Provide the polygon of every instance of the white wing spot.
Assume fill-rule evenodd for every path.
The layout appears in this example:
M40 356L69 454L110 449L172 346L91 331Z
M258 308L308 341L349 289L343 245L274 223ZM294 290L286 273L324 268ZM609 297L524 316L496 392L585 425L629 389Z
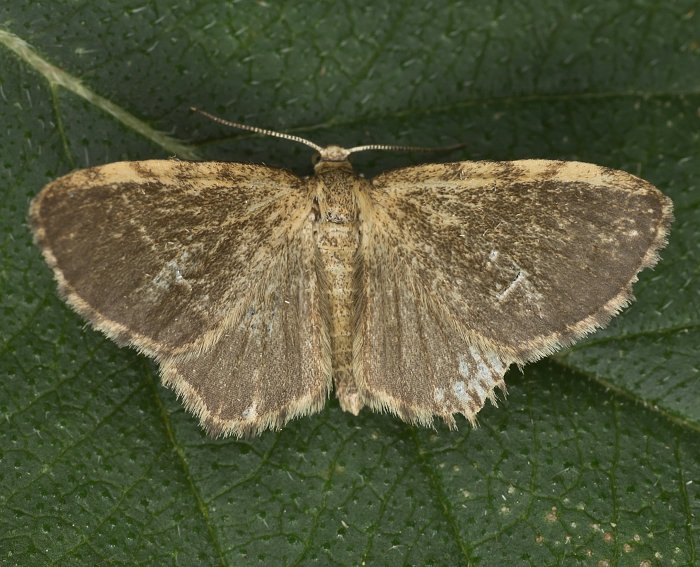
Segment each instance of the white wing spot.
M177 262L173 261L171 261L167 263L167 267L171 269L172 273L174 274L175 282L176 283L177 283L181 282L184 278L181 271L179 266L178 266Z
M461 381L453 383L453 390L455 395L460 402L467 403L471 400L466 390L465 382Z
M494 262L497 258L499 254L498 250L492 249L489 255L489 260L492 262Z
M511 283L505 290L501 292L496 294L498 301L501 301L507 298L508 295L519 285L526 279L526 274L523 270L519 270L516 277Z
M168 291L173 284L180 285L185 285L189 287L189 283L185 279L182 272L191 256L188 251L184 251L175 259L168 261L158 274L153 278L152 282L153 286Z
M484 362L476 348L472 346L470 348L470 352L477 366L477 371L479 379L487 382L488 383L493 381L492 374Z
M444 401L445 397L445 393L443 388L437 387L434 390L434 398L435 402L440 403Z
M480 402L484 402L487 396L487 392L485 390L481 385L481 381L477 381L477 382L473 384L474 389L475 389L478 396Z
M257 401L254 401L253 403L242 412L242 417L247 420L249 420L254 419L257 415Z
M495 373L500 374L504 372L507 368L498 356L491 352L487 352L485 355L486 360L488 364L493 370Z
M460 375L465 378L469 378L470 372L469 365L463 355L459 354L458 357L458 370Z

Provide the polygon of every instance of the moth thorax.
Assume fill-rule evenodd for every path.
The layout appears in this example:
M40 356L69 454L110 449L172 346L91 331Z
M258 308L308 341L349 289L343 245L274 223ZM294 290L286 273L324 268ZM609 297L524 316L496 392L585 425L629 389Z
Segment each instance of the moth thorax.
M322 220L328 222L339 224L354 223L358 217L358 207L356 195L353 189L354 184L363 181L352 173L344 171L331 171L319 177L318 202Z

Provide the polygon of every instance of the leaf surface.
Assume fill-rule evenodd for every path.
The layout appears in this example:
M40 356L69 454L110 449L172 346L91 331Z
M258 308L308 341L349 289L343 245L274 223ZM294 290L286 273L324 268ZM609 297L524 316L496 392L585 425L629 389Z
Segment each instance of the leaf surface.
M478 2L436 1L420 8L400 3L249 3L152 1L142 4L73 2L46 4L17 0L0 5L0 178L3 200L0 210L0 416L0 561L9 564L279 564L544 565L582 563L691 565L698 562L697 480L700 475L700 342L698 281L700 274L700 49L697 38L699 12L695 1ZM48 181L75 168L121 160L172 156L262 162L309 174L308 151L302 146L226 130L187 111L193 105L235 120L303 135L321 144L397 143L428 146L466 142L466 148L448 155L360 154L355 167L368 175L410 163L472 159L578 159L625 170L648 179L674 200L676 221L661 263L635 286L637 301L606 329L561 354L507 375L509 393L499 408L485 407L475 431L462 421L458 432L412 428L385 414L347 415L332 401L320 415L292 422L285 430L248 441L208 439L171 393L159 385L155 366L132 351L123 350L89 329L56 296L54 283L31 239L26 220L29 201Z

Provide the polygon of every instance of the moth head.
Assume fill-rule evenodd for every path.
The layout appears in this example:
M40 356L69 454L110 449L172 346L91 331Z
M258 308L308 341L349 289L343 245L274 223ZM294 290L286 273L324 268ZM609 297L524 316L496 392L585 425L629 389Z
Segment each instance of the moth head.
M312 158L313 165L316 172L333 168L351 169L351 168L348 158L352 151L339 146L331 145L317 151Z

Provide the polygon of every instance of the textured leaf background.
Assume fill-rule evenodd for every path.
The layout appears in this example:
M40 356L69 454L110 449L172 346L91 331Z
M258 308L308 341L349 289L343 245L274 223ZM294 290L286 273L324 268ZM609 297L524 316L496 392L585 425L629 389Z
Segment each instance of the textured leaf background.
M345 565L693 565L699 562L698 493L700 470L700 294L700 3L692 0L572 0L385 2L225 2L218 0L115 2L7 0L0 5L0 302L0 564ZM51 275L32 244L26 221L29 200L50 180L75 168L118 160L181 156L264 162L309 174L309 152L302 146L227 130L188 112L190 104L252 124L300 133L320 143L391 143L435 145L465 142L467 147L450 155L362 154L354 162L366 174L423 160L547 158L584 160L626 170L650 180L674 199L677 218L660 266L643 274L635 292L639 300L607 329L569 351L508 375L509 393L498 408L485 408L477 430L415 429L383 414L344 415L334 401L320 414L251 441L209 441L170 391L160 387L153 363L91 331L57 298Z

